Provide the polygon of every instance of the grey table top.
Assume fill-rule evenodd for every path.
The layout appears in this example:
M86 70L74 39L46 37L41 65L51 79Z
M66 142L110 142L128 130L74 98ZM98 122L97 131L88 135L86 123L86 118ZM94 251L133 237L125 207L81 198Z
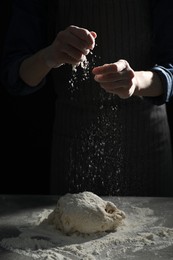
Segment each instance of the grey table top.
M66 241L65 236L61 236L50 244L56 247L57 242L57 248L54 252L55 258L51 257L50 248L45 248L42 243L40 252L37 248L29 248L34 254L24 253L24 248L21 249L17 242L26 236L28 230L32 228L36 223L37 218L46 210L49 212L54 209L57 202L58 196L22 195L0 195L0 260L26 260L33 259L46 260L53 259L62 260L69 259L94 259L127 259L154 260L156 259L173 260L173 198L135 197L103 197L103 199L112 201L121 209L125 211L127 218L126 227L121 231L117 231L116 234L106 234L100 237L92 237L82 238L77 242L76 237L68 237ZM45 237L45 234L41 234L39 230L40 233L30 236L30 241L34 236L35 241ZM78 249L78 254L75 257L74 248ZM11 241L15 242L15 248L12 247ZM94 252L94 247L93 240L97 248ZM53 239L50 234L49 243ZM69 247L73 244L73 250ZM84 258L84 247L86 249ZM18 246L20 251L16 250ZM37 258L37 252L39 253ZM56 256L55 252L58 252Z

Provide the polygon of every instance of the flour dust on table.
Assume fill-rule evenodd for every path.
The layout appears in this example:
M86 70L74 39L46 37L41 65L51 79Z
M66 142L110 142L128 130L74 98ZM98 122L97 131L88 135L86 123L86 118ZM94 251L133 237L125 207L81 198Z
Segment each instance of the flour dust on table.
M58 196L54 204L50 206L29 209L9 215L7 220L6 216L0 218L1 226L5 225L14 226L19 232L13 235L4 237L0 242L0 246L5 249L21 256L26 256L30 257L34 260L111 260L148 259L156 260L160 259L165 260L173 260L173 237L172 214L172 201L159 199L160 203L156 199L150 198L143 198L106 197L102 200L93 194L91 196L86 193L84 193L88 198L82 203L80 200L79 204L83 204L85 215L90 217L87 213L91 205L86 206L86 200L90 199L90 203L93 208L92 214L96 217L98 213L94 209L97 204L92 201L95 200L102 208L97 211L105 210L105 205L111 205L115 211L125 212L126 217L121 219L123 224L118 226L115 230L110 231L96 232L87 234L78 232L67 234L63 232L54 225L45 222L53 215L57 208L56 202L59 201ZM66 195L60 202L69 198L68 204L72 203L69 209L71 212L72 207L75 207L74 201L78 200L81 194L76 194L76 198L72 199L70 195ZM110 210L110 215L114 213ZM99 220L93 220L97 223ZM110 204L106 201L113 202ZM76 211L78 215L80 213ZM68 210L66 213L69 214Z

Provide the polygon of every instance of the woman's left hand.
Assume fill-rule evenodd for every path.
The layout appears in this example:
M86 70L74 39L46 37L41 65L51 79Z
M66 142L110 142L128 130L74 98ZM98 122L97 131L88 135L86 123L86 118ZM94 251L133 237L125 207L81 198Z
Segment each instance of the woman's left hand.
M95 67L92 71L95 76L94 77L95 81L97 81L103 89L107 92L117 95L121 98L128 98L134 94L136 86L135 81L135 74L133 70L127 61L122 59L114 63L108 64L106 64L102 66Z

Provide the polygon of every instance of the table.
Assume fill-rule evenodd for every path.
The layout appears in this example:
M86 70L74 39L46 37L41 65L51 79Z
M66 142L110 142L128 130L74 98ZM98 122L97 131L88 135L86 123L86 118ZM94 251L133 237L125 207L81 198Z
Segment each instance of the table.
M60 231L55 232L49 229L47 231L37 228L39 222L45 213L48 215L55 207L59 196L25 195L0 195L0 260L25 260L38 259L43 260L54 259L55 255L57 260L61 260L65 259L72 260L109 259L120 260L124 259L151 260L160 259L169 260L173 259L173 198L143 197L104 197L102 198L113 202L126 213L127 218L124 226L115 232L89 236L85 237L81 237L74 235L70 237L60 233Z

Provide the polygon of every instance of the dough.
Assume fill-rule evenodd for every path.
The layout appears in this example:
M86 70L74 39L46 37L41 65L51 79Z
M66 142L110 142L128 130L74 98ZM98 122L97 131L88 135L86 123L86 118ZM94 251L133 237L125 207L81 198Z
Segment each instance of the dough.
M56 208L52 212L44 222L45 223L53 225L57 229L67 234L78 232L88 234L97 232L108 231L115 231L119 225L121 225L123 220L125 217L125 213L117 208L112 202L106 201L91 192L86 191L81 193L75 194L71 194L69 193L63 196L58 200Z

